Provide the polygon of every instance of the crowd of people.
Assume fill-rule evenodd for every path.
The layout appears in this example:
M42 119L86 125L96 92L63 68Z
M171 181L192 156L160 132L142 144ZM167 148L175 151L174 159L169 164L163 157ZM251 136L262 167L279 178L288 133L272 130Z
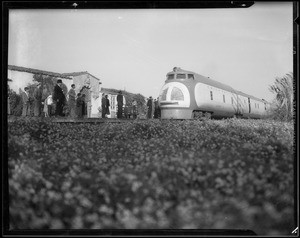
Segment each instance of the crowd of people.
M147 101L147 118L149 119L156 118L160 118L161 114L159 104L159 98L153 100L152 96L150 96Z
M33 93L29 94L29 87L25 87L22 96L23 107L22 112L22 116L30 116L33 107L33 115L37 117L41 116L50 117L52 116L61 117L67 116L73 118L83 118L87 117L87 108L86 95L83 93L76 93L75 88L77 87L73 83L66 96L62 87L62 80L59 79L53 89L53 93L45 93L46 86L42 87L41 83L38 83ZM135 100L130 104L132 106L124 105L122 91L119 91L117 98L117 118L131 118L136 119L138 114L137 101ZM152 97L149 97L146 104L147 108L147 119L156 118L160 118L160 111L158 98L153 100ZM110 114L110 101L107 95L103 93L101 101L101 118L107 118Z
M119 119L123 118L130 119L130 118L135 119L137 118L139 113L138 110L138 104L136 100L133 100L129 107L129 105L124 105L124 97L121 90L120 92L119 90L117 97L117 118ZM146 118L150 119L153 118L160 118L160 111L159 102L158 98L153 100L151 95L147 100L146 104L147 108L147 113ZM101 104L102 112L102 118L107 118L110 113L109 109L110 105L110 102L106 95L103 92L102 97L102 106Z
M33 115L36 117L43 116L48 117L52 116L63 117L67 115L66 108L67 106L68 110L68 116L72 118L81 118L86 117L87 113L87 107L85 99L86 94L78 93L76 96L75 88L75 84L72 84L67 97L64 92L62 86L62 80L57 80L57 82L53 89L53 93L47 93L46 87L42 88L41 83L38 83L36 88L34 90L33 95L29 95L29 87L25 87L22 96L23 107L22 112L22 116L31 116L31 107L33 107Z

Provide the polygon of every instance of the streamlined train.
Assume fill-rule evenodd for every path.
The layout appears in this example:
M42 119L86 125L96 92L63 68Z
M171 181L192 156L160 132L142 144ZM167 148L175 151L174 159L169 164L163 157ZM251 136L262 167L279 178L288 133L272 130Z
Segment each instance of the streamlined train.
M174 67L172 71L168 73L165 83L161 90L159 97L159 103L161 110L161 119L190 119L206 117L209 118L224 118L228 117L251 118L259 119L264 117L267 115L270 104L266 101L236 90L229 86L214 80L208 77L203 76L193 72L184 70L178 67Z

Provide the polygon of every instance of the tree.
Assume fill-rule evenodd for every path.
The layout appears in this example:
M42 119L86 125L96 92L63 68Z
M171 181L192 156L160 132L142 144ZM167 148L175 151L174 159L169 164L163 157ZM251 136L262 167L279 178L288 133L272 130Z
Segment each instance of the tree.
M289 72L291 73L289 73L282 77L276 77L275 82L274 84L269 87L270 91L275 94L274 107L273 114L274 112L274 117L279 119L288 121L293 119L293 109L294 111L293 103L294 99L293 90L293 73Z
M22 103L22 99L21 95L18 94L11 89L9 87L8 91L8 95L10 99L10 114L16 116L21 116L22 112L22 107L23 107Z
M34 75L33 76L33 81L36 82L41 83L42 88L44 88L48 93L52 93L55 85L55 81L58 80L54 77L41 75L42 74L36 74Z

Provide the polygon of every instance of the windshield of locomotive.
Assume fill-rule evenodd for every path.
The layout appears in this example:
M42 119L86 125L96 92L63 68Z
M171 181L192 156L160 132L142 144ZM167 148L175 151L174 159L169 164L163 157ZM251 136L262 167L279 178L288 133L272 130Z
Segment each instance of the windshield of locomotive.
M167 87L165 90L164 89L161 95L161 99L162 101L166 101L166 97L168 89Z
M174 79L174 74L171 74L167 75L167 80L171 80Z

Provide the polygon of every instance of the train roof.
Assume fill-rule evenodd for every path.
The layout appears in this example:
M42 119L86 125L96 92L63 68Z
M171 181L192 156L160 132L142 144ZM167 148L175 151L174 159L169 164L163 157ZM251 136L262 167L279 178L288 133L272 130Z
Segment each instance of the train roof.
M227 85L219 82L210 78L199 74L191 71L184 70L178 67L175 67L172 72L167 73L167 75L177 73L193 74L195 79L200 82L208 85L222 89L230 92L238 94L245 97L248 97L255 100L260 101L265 103L266 101L262 99L260 99L251 95L244 93L240 91L236 90L230 86Z

